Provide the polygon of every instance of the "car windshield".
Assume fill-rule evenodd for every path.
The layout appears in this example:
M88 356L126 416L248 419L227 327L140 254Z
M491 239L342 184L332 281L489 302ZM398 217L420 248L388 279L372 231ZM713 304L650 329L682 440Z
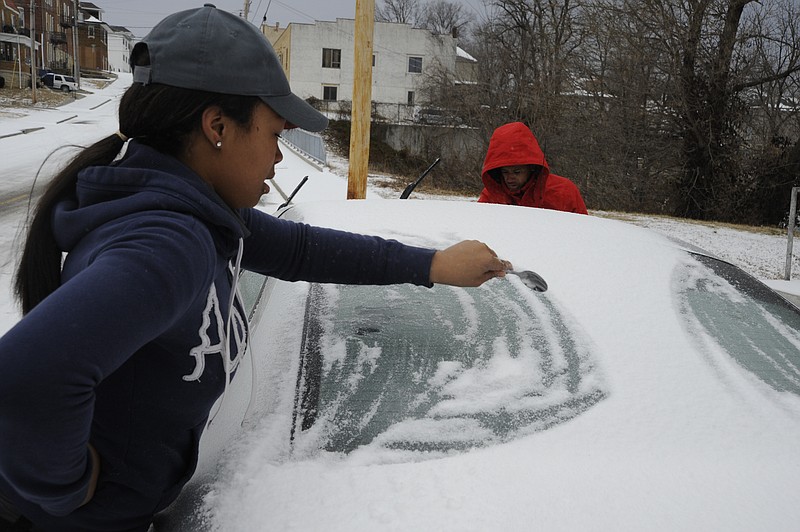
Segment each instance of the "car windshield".
M800 310L758 281L739 269L725 262L702 255L694 255L695 259L684 264L677 270L678 305L692 338L699 344L708 360L717 368L729 366L715 362L718 357L732 357L737 364L776 390L800 395Z
M388 452L423 452L425 458L508 440L565 422L597 403L606 395L587 338L547 295L535 294L517 279L507 282L493 282L476 289L445 287L312 285L307 296L300 371L292 435L295 447L310 450L319 449L348 453L362 446L378 447Z

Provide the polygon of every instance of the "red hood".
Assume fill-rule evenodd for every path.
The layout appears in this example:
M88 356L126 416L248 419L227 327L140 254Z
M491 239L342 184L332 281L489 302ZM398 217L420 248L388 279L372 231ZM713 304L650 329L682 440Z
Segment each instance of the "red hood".
M483 189L478 199L479 202L539 207L583 214L589 213L576 185L568 179L551 173L543 153L530 129L520 122L505 124L495 130L490 140L482 172ZM492 175L493 170L504 166L537 165L542 168L537 177L532 179L522 187L521 192L512 194L498 175L496 180Z
M544 190L545 182L550 172L544 154L531 130L521 122L514 122L501 126L495 130L490 140L482 171L482 180L487 190L509 194L508 188L490 175L490 171L504 166L523 165L537 165L543 167L536 181L538 190ZM530 183L525 185L524 190L529 189Z

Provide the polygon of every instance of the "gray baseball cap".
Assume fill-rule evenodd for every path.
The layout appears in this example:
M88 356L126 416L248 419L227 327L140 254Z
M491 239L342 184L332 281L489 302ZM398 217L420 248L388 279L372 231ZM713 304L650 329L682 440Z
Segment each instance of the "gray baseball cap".
M288 81L275 52L268 40L255 26L244 19L215 7L206 3L204 7L178 12L163 19L134 48L131 54L131 63L134 83L153 83L217 93L259 97L283 118L287 120L287 127L297 127L314 132L322 131L328 124L328 119L302 99L291 92ZM150 66L137 66L133 64L139 47L146 47L150 58Z

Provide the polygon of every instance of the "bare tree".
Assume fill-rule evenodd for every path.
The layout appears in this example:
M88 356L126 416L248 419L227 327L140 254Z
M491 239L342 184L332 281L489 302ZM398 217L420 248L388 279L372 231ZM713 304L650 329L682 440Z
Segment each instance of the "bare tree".
M482 93L482 104L493 108L489 125L493 127L509 120L520 120L538 128L540 136L547 137L548 131L557 126L557 118L564 103L564 92L570 85L570 73L580 39L574 23L579 2L567 0L491 0L489 16L475 31L477 45L472 50L480 62L478 84Z
M750 137L764 141L771 139L775 142L784 143L800 135L800 75L779 76L778 72L790 70L792 65L800 65L800 47L785 44L800 42L800 10L796 4L789 3L782 6L774 6L776 12L770 14L760 13L758 26L769 27L773 30L769 39L759 39L753 42L755 49L755 63L758 67L759 73L768 80L752 89L750 93L757 104L758 113L752 117Z
M765 69L759 44L770 40L777 49L800 46L797 41L784 43L774 40L776 28L766 23L771 19L767 8L780 2L756 2L752 0L693 0L683 2L680 10L666 12L662 20L665 27L672 28L672 35L679 47L677 69L680 86L679 100L677 108L682 125L684 168L681 185L683 199L680 214L698 218L733 219L750 185L740 154L745 142L742 136L741 122L746 118L750 91L765 84L786 78L800 70L799 57L791 57L784 64Z
M375 9L375 20L383 22L407 23L417 27L421 20L422 10L419 0L383 0L382 4Z
M749 77L767 81L754 87L745 89L747 114L739 127L744 141L745 154L742 173L736 181L735 208L740 218L752 223L776 225L785 221L792 186L800 184L800 71L785 76L779 74L800 63L800 46L800 15L797 2L774 2L755 12L755 27L768 29L762 33L766 38L752 40L754 72Z
M670 92L674 81L669 69L663 67L668 55L659 45L660 32L637 16L632 16L629 5L623 0L596 0L583 4L579 20L582 36L580 59L574 71L573 102L569 116L565 116L571 126L563 130L566 143L565 156L572 174L579 182L587 202L595 208L629 210L644 212L672 212L676 207L675 185L680 175L680 144L675 129Z
M456 37L459 37L466 32L467 28L474 19L473 15L469 12L460 4L446 0L431 0L422 8L422 26L437 34L451 34Z
M772 172L783 155L757 154L759 150L783 150L772 139L779 139L787 147L798 141L797 110L786 111L800 71L797 2L790 0L676 0L594 0L583 3L580 88L592 94L596 102L590 123L581 114L571 122L591 132L590 124L601 128L612 155L598 152L591 136L584 151L605 164L612 163L619 176L616 183L607 175L603 192L630 189L631 194L608 197L627 207L639 205L646 210L652 210L660 204L675 214L699 218L737 221L758 219L753 209L769 191L763 189L780 185ZM601 182L604 172L581 164L581 153L572 153L569 161L587 167L580 169ZM578 142L579 131L565 130L562 135L572 135L572 145ZM663 184L675 188L671 193Z

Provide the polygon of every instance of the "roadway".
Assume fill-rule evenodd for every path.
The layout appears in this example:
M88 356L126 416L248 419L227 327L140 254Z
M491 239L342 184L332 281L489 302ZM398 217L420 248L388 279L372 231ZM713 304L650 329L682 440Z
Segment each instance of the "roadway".
M117 80L102 88L93 87L90 80L84 80L83 86L88 88L84 97L56 108L39 107L17 108L13 110L17 117L0 119L0 333L3 329L3 316L12 313L8 305L7 289L14 269L19 245L24 231L26 218L34 202L51 177L73 157L79 149L115 132L118 127L117 111L120 98L131 82L131 74L120 74ZM260 207L269 212L274 212L286 199L305 176L309 176L308 181L295 197L295 201L308 201L312 199L346 199L346 180L316 166L309 159L299 156L283 144L284 160L276 166L277 175L273 184L273 192L263 198Z

